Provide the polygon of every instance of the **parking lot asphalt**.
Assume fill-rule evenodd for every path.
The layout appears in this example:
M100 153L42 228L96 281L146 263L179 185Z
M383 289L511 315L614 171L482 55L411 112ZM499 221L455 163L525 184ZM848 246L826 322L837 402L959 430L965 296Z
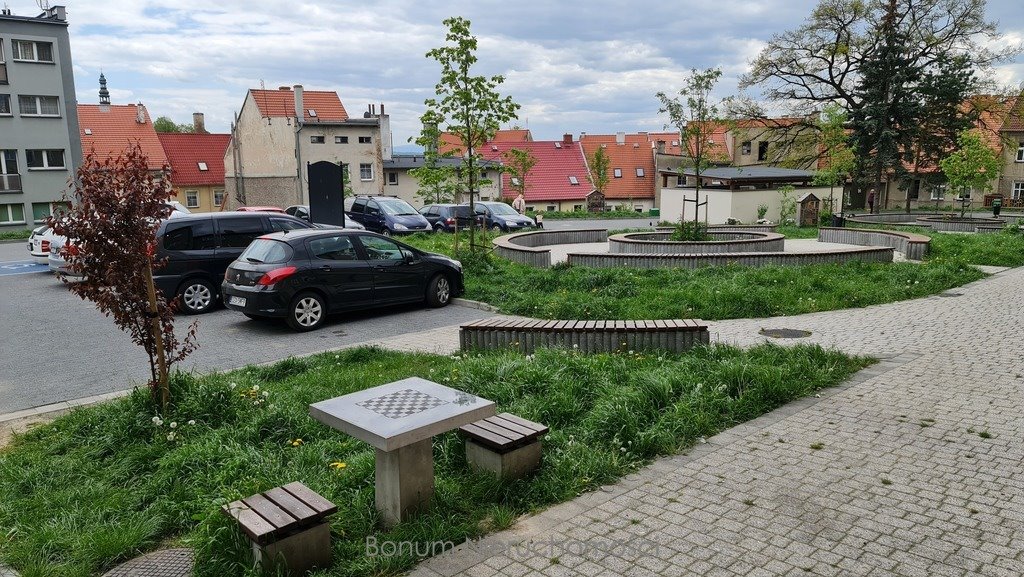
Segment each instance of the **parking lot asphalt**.
M0 275L0 414L129 388L149 381L148 362L144 351L95 309L94 305L75 296L54 276L40 267L34 272ZM437 310L413 306L353 313L329 320L321 330L297 334L280 323L249 320L241 314L221 309L198 317L179 316L179 335L183 335L189 323L198 319L198 350L181 365L182 370L213 371L275 360L457 324L491 315L483 310L454 305ZM0 265L29 260L24 243L0 244Z

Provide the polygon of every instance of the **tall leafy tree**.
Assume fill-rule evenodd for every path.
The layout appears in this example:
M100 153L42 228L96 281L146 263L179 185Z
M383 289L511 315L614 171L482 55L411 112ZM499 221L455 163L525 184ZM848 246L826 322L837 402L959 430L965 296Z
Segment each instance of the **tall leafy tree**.
M687 154L685 164L694 170L696 181L696 189L698 201L700 196L702 172L709 167L716 152L711 136L723 121L719 103L713 101L711 94L722 74L720 69L713 68L704 70L693 69L684 80L683 86L673 97L661 91L655 94L661 103L660 114L667 114L670 120L668 125L677 129L680 135L680 142Z
M503 154L504 164L502 170L511 176L511 185L515 193L525 195L528 189L527 181L530 172L537 162L536 157L528 150L512 148Z
M410 174L417 179L419 186L416 195L426 204L456 202L458 194L458 176L456 168L452 163L444 161L452 156L451 152L444 153L440 152L439 147L440 136L439 121L435 111L429 110L421 117L422 132L414 141L424 148L424 165L410 170Z
M588 159L589 170L592 183L595 189L601 193L605 193L609 182L609 176L610 160L603 147L599 147Z
M940 162L941 168L947 179L950 187L964 197L972 191L977 191L983 194L992 189L992 184L998 174L1001 165L997 155L984 141L980 133L975 130L965 130L959 136L957 150L950 154ZM961 206L961 218L965 214L967 202Z
M823 157L823 161L815 175L815 184L819 186L830 186L829 205L831 211L834 206L834 188L838 185L844 184L846 178L852 171L854 167L854 155L849 146L849 139L846 126L847 122L847 115L838 105L829 104L824 109L817 123L819 139L818 146ZM844 210L846 202L844 187L840 201L840 211Z
M173 120L166 116L160 116L153 122L155 132L172 133L190 133L194 132L194 126L191 124L176 124Z
M502 75L486 76L473 74L473 68L477 61L477 38L470 33L470 21L461 17L451 17L442 22L448 28L445 45L428 51L426 56L437 61L441 67L441 77L435 87L436 97L424 100L427 110L439 129L456 136L463 152L461 169L458 173L459 187L467 192L472 211L480 182L479 169L482 157L476 150L492 138L501 125L517 118L517 110L521 107L509 96L501 96L497 88L505 81ZM471 246L475 246L476 220L471 223L470 234Z

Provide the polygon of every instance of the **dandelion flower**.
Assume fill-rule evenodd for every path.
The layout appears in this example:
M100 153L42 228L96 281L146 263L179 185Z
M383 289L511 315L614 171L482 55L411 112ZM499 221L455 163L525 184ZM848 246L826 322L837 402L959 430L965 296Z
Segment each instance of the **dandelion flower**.
M339 470L343 469L347 467L347 464L343 462L332 462L329 466L335 470Z
M176 433L172 432L167 435L167 440L170 441L174 441L176 437Z
M303 440L301 438L297 438L292 441L291 442L291 446L296 447L300 446L303 444Z
M163 422L161 418L158 416L154 416L152 419L153 424L156 426L162 426Z
M268 391L264 391L262 394L263 397L265 398L269 397L269 393Z
M258 385L253 385L252 390L254 391L258 391L260 390L260 386L257 384Z
M194 420L189 420L187 424L190 426L194 426L196 423L196 421Z
M171 429L176 429L177 427L177 423L175 422L171 422L169 426L170 426Z

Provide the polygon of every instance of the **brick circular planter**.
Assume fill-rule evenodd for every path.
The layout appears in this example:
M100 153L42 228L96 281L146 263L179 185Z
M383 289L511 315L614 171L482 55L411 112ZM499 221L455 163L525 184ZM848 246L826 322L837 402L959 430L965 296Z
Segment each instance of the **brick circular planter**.
M619 234L609 237L609 253L614 254L706 254L741 253L780 252L784 250L784 235L773 232L739 231L730 230L711 230L707 234L715 240L703 241L670 241L671 232L644 232Z
M997 226L1002 226L1005 220L996 218L961 218L957 217L951 218L947 218L943 216L926 216L917 218L917 222L927 225L931 230L943 232L975 232L978 225Z

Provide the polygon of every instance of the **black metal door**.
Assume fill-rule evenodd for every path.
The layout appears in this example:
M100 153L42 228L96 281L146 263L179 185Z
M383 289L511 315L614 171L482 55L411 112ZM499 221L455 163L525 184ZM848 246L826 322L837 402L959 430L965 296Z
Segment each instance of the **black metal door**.
M341 165L324 161L320 161L313 164L307 163L309 202L309 221L315 223L345 226L344 201L344 189Z

